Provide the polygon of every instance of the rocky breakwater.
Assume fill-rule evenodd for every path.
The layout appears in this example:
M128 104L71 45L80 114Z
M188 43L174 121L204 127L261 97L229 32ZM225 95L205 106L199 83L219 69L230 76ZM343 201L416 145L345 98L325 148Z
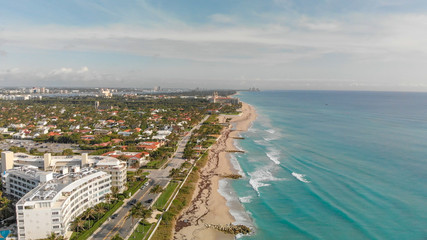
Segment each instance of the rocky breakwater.
M242 175L238 174L229 174L225 175L222 175L223 178L235 179L239 179L242 178Z
M247 234L251 233L251 229L248 227L244 225L234 225L230 223L230 224L223 225L219 224L205 224L205 227L215 229L225 233L236 235L239 234Z

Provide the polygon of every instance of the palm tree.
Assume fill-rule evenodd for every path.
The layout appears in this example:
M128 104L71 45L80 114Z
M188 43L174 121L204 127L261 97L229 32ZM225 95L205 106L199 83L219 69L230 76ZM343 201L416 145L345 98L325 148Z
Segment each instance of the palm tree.
M51 232L48 236L47 238L41 240L65 240L65 237L58 235L53 232Z
M141 215L141 217L145 219L151 216L152 212L152 211L151 209L147 209L143 208L141 212L142 212Z
M128 214L127 217L127 218L131 217L132 219L132 226L134 223L134 219L136 218L140 218L140 214L141 216L140 212L135 209L131 209Z
M79 218L77 218L72 222L71 227L73 230L74 231L79 232L83 230L84 230L84 226L85 222L84 220L78 217Z
M105 198L108 204L110 204L111 203L112 195L113 194L109 193L105 195Z
M142 210L144 209L141 202L139 202L133 206L130 210L127 216L127 218L131 217L132 219L132 225L134 224L134 220L135 218L139 218L142 217Z
M83 215L85 219L85 220L89 220L89 225L91 228L91 220L94 220L95 218L96 213L98 213L92 208L90 208L86 210Z
M98 204L94 207L94 211L97 213L95 214L97 221L100 217L101 216L106 212L104 211L106 211L102 204Z
M115 199L116 198L117 198L119 191L119 190L117 186L113 186L112 188L111 186L111 191Z
M163 191L162 187L159 185L155 185L151 190L150 192L153 193L159 193Z

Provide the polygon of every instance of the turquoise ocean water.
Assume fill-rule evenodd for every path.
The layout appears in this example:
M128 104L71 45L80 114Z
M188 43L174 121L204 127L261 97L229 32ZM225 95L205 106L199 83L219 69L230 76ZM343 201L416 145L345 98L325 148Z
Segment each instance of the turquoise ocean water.
M353 92L303 91L265 91L263 92L242 92L239 96L242 100L254 106L259 115L249 131L241 134L246 139L235 142L238 147L244 149L246 153L233 155L244 178L230 182L221 182L222 188L231 187L245 209L233 209L233 204L231 199L232 212L239 222L254 225L256 234L241 239L418 239L427 239L427 93Z

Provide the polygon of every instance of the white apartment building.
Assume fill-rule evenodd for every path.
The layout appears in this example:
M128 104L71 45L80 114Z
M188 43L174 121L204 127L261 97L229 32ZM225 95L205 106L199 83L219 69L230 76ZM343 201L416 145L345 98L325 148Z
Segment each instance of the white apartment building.
M69 172L78 172L78 169L90 167L99 169L112 175L113 177L113 186L118 188L120 193L126 190L126 167L127 163L110 156L89 156L86 152L81 155L63 156L53 156L49 153L44 154L44 156L35 156L23 153L14 153L9 151L1 152L1 172L3 176L6 172L6 171L15 167L28 166L33 166L44 171L65 174Z
M19 199L36 187L41 183L47 182L53 179L53 172L46 172L38 170L38 168L34 166L20 166L22 167L17 167L9 170L5 172L2 176L2 180L4 191L7 194Z
M115 158L110 157L106 158L99 156L100 160L96 162L96 169L103 171L111 175L112 185L113 187L117 187L119 193L123 193L126 189L127 175L127 166L126 162L123 162Z
M65 235L70 229L71 222L88 208L93 206L104 200L106 194L111 193L111 176L105 172L94 169L87 168L75 173L60 174L56 173L53 179L41 184L22 197L16 204L18 239L37 239L46 238L49 234L53 232L60 235Z

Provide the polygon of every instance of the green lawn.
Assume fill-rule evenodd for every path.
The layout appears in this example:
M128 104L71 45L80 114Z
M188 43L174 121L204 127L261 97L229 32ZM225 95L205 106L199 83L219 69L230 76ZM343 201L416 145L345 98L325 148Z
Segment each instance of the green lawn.
M141 240L145 237L149 230L152 225L153 224L148 224L146 225L141 222L140 222L135 230L132 234L129 239L131 240L135 239L137 240Z
M165 160L153 160L147 163L147 165L143 168L150 169L157 169L161 167L168 159L163 159Z
M157 200L154 205L155 208L158 208L163 209L171 196L174 192L179 183L175 182L170 182L170 183L163 192Z

